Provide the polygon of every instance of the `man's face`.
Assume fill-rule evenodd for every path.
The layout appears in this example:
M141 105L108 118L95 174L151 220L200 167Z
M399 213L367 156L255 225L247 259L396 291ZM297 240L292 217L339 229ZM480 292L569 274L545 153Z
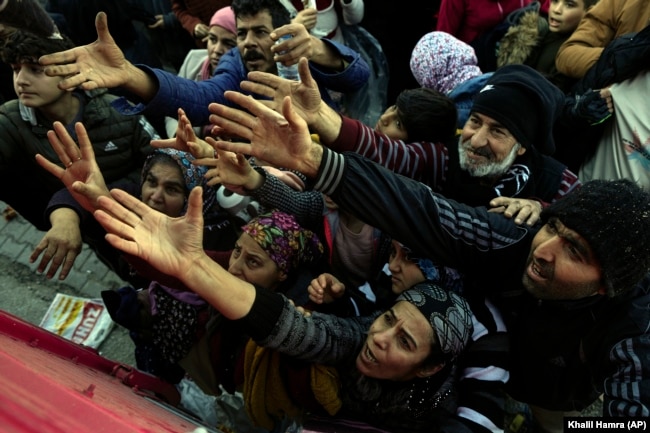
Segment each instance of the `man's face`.
M551 218L534 237L522 282L527 291L538 299L549 300L571 300L580 299L599 294L605 294L600 267L588 243L579 234L563 225L557 218Z
M470 116L463 128L459 141L460 167L474 177L483 177L494 178L499 177L507 171L517 157L524 154L526 150L505 127L490 117L474 112Z
M270 34L273 30L272 19L268 11L264 10L253 16L236 17L237 31L237 45L242 56L245 66L248 71L259 71L272 73L276 73L276 64L273 59L273 54L270 49L274 42L270 37Z
M46 75L43 67L37 63L25 62L19 63L12 63L14 89L19 100L27 107L45 109L54 105L66 92L57 87L62 77L51 77Z

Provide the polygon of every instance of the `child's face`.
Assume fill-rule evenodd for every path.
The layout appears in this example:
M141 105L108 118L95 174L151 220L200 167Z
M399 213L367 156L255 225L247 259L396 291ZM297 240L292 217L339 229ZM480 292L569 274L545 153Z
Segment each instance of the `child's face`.
M21 63L12 63L14 89L19 99L25 106L33 108L43 108L59 100L66 92L56 87L61 80L61 77L51 77L46 75L43 67L36 63L23 62Z
M570 33L575 30L585 13L584 0L551 0L548 17L549 29L551 32L562 33Z
M385 111L380 117L375 127L375 130L382 133L395 140L401 140L406 141L408 137L407 132L402 123L398 115L397 106L394 105L387 108Z

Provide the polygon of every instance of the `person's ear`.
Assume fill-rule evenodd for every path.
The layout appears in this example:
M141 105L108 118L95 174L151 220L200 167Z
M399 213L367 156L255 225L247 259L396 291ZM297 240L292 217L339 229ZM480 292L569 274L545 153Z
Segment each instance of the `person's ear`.
M286 272L282 271L281 270L278 279L279 282L283 282L287 279L288 275Z
M521 156L521 155L525 154L525 153L527 149L522 145L521 145L517 152L517 156Z
M421 378L425 378L431 376L441 370L445 367L445 363L440 363L442 364L431 365L423 367L416 373L417 377Z

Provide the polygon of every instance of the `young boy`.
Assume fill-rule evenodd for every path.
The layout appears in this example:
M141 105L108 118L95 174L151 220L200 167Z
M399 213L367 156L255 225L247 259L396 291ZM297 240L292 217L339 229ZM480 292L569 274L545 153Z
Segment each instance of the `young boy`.
M116 97L107 93L106 88L87 92L79 90L67 91L57 88L62 77L48 77L37 61L40 56L71 48L74 44L66 37L59 39L41 37L26 31L18 30L6 34L0 40L4 41L0 54L2 61L10 65L13 71L13 84L17 98L6 102L0 106L0 162L0 199L8 204L38 229L48 232L37 247L40 251L47 250L47 255L55 255L72 261L81 250L81 238L71 246L54 230L44 216L44 211L53 193L62 188L61 181L40 167L35 160L35 155L39 153L51 161L61 165L47 138L47 134L55 121L61 121L74 135L74 122L83 122L93 143L98 164L108 183L127 177L137 180L146 155L152 150L149 144L151 139L159 137L143 116L125 116L113 109L110 104ZM68 167L77 161L68 161Z
M544 75L566 93L575 82L558 72L555 66L555 57L561 45L574 31L589 8L599 0L551 0L547 17L542 16L538 12L533 10L525 13L521 16L517 24L513 25L499 43L497 61L499 67L508 64L522 63L531 66Z

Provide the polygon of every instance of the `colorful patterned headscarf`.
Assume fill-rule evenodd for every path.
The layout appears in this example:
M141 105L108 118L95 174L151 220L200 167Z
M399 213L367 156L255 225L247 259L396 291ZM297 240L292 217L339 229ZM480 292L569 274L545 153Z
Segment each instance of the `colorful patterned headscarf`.
M155 149L153 153L147 157L142 169L140 188L141 188L152 166L159 157L163 155L175 162L179 167L185 182L187 196L192 189L197 186L203 186L203 216L219 211L216 199L216 194L212 188L207 185L205 177L207 170L207 166L201 166L193 165L192 162L195 158L190 153L170 148L161 148ZM187 199L182 212L185 213L187 206Z
M283 272L288 273L300 265L311 263L320 258L324 250L323 246L316 234L301 227L297 222L294 216L277 210L274 210L254 218L241 229L255 240Z

